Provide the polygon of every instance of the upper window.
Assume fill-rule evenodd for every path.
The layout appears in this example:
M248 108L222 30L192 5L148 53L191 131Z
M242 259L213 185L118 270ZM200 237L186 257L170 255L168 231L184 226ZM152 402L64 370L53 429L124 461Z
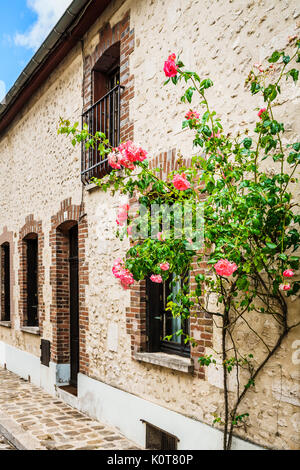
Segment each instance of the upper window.
M109 140L111 146L116 147L120 144L120 95L121 91L120 80L120 44L116 43L107 50L96 63L92 72L93 96L93 104L83 115L83 123L87 124L89 133L93 135L97 132L103 132ZM110 171L106 156L101 156L97 148L92 148L86 149L83 144L82 153L82 180L84 184L88 183L93 177L100 178Z
M1 279L1 321L10 321L10 309L11 311L10 302L10 247L9 243L5 243L1 245L1 265L0 269Z
M148 279L147 282L147 324L148 348L150 352L163 352L188 356L190 355L190 348L189 343L185 344L185 335L189 333L189 323L188 319L184 320L180 317L174 317L170 311L166 310L167 304L170 299L171 293L173 300L181 287L183 281L177 281L174 276L162 284L154 283ZM183 329L183 334L177 336L176 333ZM164 339L168 336L172 336L170 340Z

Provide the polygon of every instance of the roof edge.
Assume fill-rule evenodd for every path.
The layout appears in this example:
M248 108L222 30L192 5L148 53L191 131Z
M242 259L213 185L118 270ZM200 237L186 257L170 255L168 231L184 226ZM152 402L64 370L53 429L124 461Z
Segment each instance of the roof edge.
M14 84L8 92L4 100L5 104L0 104L0 136L15 117L38 88L42 85L49 75L78 42L90 27L105 9L112 0L73 0L63 15L54 27L40 47L21 73Z

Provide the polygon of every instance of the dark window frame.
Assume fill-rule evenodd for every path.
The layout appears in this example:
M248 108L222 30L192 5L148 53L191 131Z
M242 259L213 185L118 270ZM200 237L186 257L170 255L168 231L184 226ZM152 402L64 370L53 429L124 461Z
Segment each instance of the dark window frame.
M10 242L5 242L1 245L1 303L1 307L3 307L3 311L1 310L1 321L11 321L11 268L10 263L11 265L10 254ZM2 262L3 258L3 264Z
M23 239L25 243L26 253L26 326L35 327L39 327L39 238L37 234L33 233Z
M167 298L170 293L170 289L168 286L171 280L169 280L162 284L154 283L148 278L146 280L146 328L148 341L147 342L147 348L148 352L164 352L164 353L180 355L186 357L190 357L190 343L184 344L185 335L180 336L180 342L177 342L164 340L164 337L170 334L170 332L166 331L166 322L171 319L172 314L165 310L164 305L167 301ZM189 334L190 327L188 318L179 329L182 328L185 334ZM166 289L164 294L164 288Z
M120 144L121 118L121 94L125 87L120 85L120 44L116 42L111 48L112 52L111 56L108 49L95 65L91 73L93 104L82 115L82 126L87 123L89 133L93 135L97 132L103 132L109 140L110 145L115 148ZM82 148L81 171L81 178L84 185L89 184L93 178L102 178L111 171L111 167L109 166L107 156L101 156L97 148L92 148L86 149L84 142Z

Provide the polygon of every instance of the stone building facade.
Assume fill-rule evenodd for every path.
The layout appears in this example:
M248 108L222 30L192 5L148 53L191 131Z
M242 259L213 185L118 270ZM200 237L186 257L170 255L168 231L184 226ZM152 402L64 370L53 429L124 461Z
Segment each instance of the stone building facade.
M261 61L276 47L283 47L300 26L300 12L297 0L221 0L212 2L205 0L118 0L108 1L94 0L94 15L90 2L84 0L75 27L82 27L67 54L58 56L54 46L36 74L43 78L27 93L30 82L10 106L10 119L6 110L0 110L0 167L2 182L0 190L0 246L9 245L9 254L1 256L1 271L3 280L4 259L9 259L10 312L5 312L5 302L1 299L0 345L0 364L93 416L120 428L121 433L145 447L147 423L177 437L178 449L222 449L222 432L212 425L212 414L222 412L222 383L219 371L197 369L197 353L209 353L219 340L210 318L198 318L194 336L201 342L199 350L184 358L165 354L150 357L145 353L146 333L145 325L146 305L145 286L136 284L130 291L123 291L111 274L112 262L125 253L127 242L115 239L115 214L123 197L102 192L82 178L81 151L56 133L61 115L75 123L103 94L103 78L117 62L121 90L120 113L120 138L133 140L142 145L153 159L153 165L171 169L179 150L187 159L193 155L190 136L180 128L186 105L179 104L179 89L164 88L163 61L172 52L179 53L188 67L212 78L214 85L209 94L212 105L220 114L227 131L233 131L237 121L247 128L253 126L259 104L257 97L250 100L243 83L252 64ZM299 330L295 329L269 364L245 402L244 408L251 411L247 432L240 430L234 441L234 449L256 448L297 449L300 441L299 356ZM300 88L290 84L284 93L279 110L281 119L288 122L288 137L299 137L300 125L296 118L300 97ZM70 285L74 282L71 265L78 275L76 295L70 295ZM30 265L35 267L36 284L28 286ZM299 303L295 299L288 304L293 316L299 312ZM78 315L77 326L71 322L70 313L74 307ZM77 395L69 393L64 387L70 384L77 388ZM265 322L261 326L267 338L272 333ZM29 303L30 291L36 296L36 302ZM14 114L14 108L23 96L23 103ZM255 341L250 336L244 339L255 347Z

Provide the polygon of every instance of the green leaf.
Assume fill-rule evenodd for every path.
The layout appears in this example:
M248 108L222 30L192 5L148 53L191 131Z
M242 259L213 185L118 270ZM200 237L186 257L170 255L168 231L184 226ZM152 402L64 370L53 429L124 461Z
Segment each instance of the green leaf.
M291 69L291 70L287 72L286 78L289 78L287 77L291 76L294 82L295 83L296 83L299 77L299 71L296 69Z
M277 51L274 51L271 56L268 60L269 63L274 63L278 61L281 55L282 54Z
M252 144L252 139L250 137L246 137L243 141L243 144L246 149L250 149Z

